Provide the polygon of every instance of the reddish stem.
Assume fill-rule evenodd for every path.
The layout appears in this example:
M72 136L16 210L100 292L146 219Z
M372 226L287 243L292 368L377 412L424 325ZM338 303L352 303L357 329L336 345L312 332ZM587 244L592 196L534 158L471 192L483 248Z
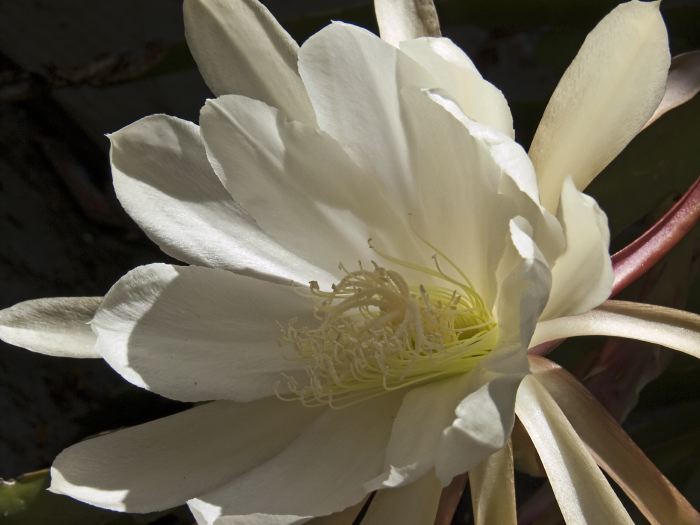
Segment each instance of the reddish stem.
M440 499L439 504L434 523L434 525L449 525L451 524L464 492L468 489L467 482L468 482L467 473L455 477L449 485L443 489Z
M670 251L693 227L700 219L700 176L687 191L662 218L637 239L613 255L612 260L615 277L611 297L615 296L645 273Z

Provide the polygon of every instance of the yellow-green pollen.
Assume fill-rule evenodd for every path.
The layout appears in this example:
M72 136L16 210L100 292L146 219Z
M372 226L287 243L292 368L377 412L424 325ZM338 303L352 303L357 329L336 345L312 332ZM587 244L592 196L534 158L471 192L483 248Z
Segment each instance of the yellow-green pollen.
M394 390L468 372L495 346L498 338L497 324L482 299L465 276L460 272L461 280L454 279L443 273L434 257L437 271L394 260L402 265L440 278L447 286L409 286L400 273L373 263L373 268L349 272L341 266L346 275L327 292L321 290L315 282L310 285L311 296L316 300L315 313L320 323L313 327L300 326L294 320L283 328L283 340L295 350L292 359L299 360L305 365L306 378L302 382L297 376L287 375L277 394L282 399L301 401L304 405L342 407Z

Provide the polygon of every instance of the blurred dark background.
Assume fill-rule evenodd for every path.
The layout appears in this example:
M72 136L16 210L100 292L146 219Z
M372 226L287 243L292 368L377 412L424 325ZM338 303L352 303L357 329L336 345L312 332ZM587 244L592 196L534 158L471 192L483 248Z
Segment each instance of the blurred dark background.
M122 274L139 264L168 260L123 213L111 191L106 134L145 115L162 112L196 121L201 104L210 94L199 76L184 41L180 0L0 0L0 309L26 299L48 296L103 295ZM11 478L48 466L59 450L87 436L178 411L184 406L130 386L101 361L50 358L0 343L0 477ZM556 82L595 23L618 3L614 0L437 0L443 31L467 52L484 76L504 91L514 115L517 138L526 148ZM700 503L700 419L700 368L693 359L669 358L667 352L635 343L626 350L640 356L635 365L609 363L602 376L591 373L603 343L588 338L561 348L555 355L581 376L599 383L599 394L620 418L636 400L627 391L637 391L661 373L641 394L641 402L627 420L627 429L697 507ZM635 237L700 175L700 100L692 100L641 134L589 189L609 215L614 249ZM628 292L628 297L700 311L700 291L696 278L697 232L693 232L648 278ZM367 0L262 0L299 42L334 19L353 22L376 31L372 7ZM662 9L669 30L672 54L700 48L700 0L663 0ZM113 523L116 518L108 512L80 518L85 523ZM182 515L154 517L163 524L186 522ZM40 523L42 518L17 515L11 523ZM455 522L466 523L468 508L462 508Z

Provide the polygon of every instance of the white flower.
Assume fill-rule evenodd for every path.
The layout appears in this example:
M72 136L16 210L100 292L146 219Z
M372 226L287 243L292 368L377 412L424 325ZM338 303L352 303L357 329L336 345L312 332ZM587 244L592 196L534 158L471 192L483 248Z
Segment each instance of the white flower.
M529 370L526 352L539 321L542 332L566 336L571 316L590 311L608 298L612 281L606 219L593 200L580 192L643 126L662 97L669 59L666 32L656 5L633 1L616 8L590 35L552 98L529 155L513 140L512 117L502 93L482 78L465 54L447 38L396 39L402 34L378 4L382 33L398 48L357 27L335 22L298 47L257 0L185 0L188 42L205 78L217 97L202 108L200 126L164 115L150 116L110 135L114 186L125 209L164 251L191 266L157 264L136 268L112 287L91 322L96 344L80 344L74 355L102 357L128 381L168 397L191 402L212 401L176 415L79 443L60 454L52 469L52 489L103 508L145 513L187 502L200 523L291 523L336 512L361 502L369 492L381 488L367 520L381 524L386 511L397 524L434 512L441 487L506 445L513 424L516 391ZM90 338L83 325L91 299L22 304L0 313L0 337L34 350L57 354L43 336L48 331ZM69 312L57 320L49 313L62 307Z

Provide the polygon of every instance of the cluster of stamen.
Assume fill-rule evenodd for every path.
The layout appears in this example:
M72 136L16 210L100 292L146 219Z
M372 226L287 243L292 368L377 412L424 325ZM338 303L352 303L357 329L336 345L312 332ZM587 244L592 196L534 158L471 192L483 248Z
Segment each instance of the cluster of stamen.
M294 354L290 358L302 362L305 373L300 376L288 374L278 390L279 398L298 400L309 406L328 405L332 407L343 407L397 389L467 372L494 347L497 339L496 324L481 298L466 278L459 282L444 274L435 260L437 269L429 273L447 282L448 286L409 286L400 273L373 263L373 268L349 272L342 268L346 276L329 291L322 291L315 282L310 285L310 293L315 302L315 313L319 323L314 326L300 326L296 321L283 328L283 340L294 349Z

